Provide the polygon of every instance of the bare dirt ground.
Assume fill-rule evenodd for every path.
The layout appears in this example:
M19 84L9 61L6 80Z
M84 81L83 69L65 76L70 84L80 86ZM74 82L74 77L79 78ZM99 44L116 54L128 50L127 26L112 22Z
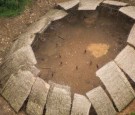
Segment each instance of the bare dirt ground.
M47 80L53 80L61 84L66 84L71 86L74 92L78 92L83 94L87 91L100 84L100 81L94 77L95 75L93 71L95 71L104 64L115 57L118 52L124 47L125 44L122 40L122 45L120 39L119 42L116 42L117 37L119 39L121 38L126 39L127 35L127 31L124 30L116 24L112 25L109 18L105 19L101 16L101 23L99 20L98 23L100 25L95 25L96 29L87 27L85 27L85 23L91 23L91 21L87 20L83 23L76 22L73 28L70 24L75 22L71 22L65 23L66 21L61 22L60 25L54 24L54 30L59 33L60 37L54 37L55 32L51 29L48 31L54 34L46 36L50 38L45 41L39 48L44 48L44 51L50 51L50 53L45 53L40 51L36 51L42 56L47 56L48 60L47 61L41 58L43 57L38 57L39 67L45 71L44 67L41 63L43 62L48 66L44 66L49 68L49 64L53 62L52 66L54 74L54 77L51 77L53 73L48 73L50 74L49 78L43 76L46 72L41 73L41 77ZM0 62L5 53L5 49L9 47L12 43L15 38L20 34L32 23L36 21L39 17L44 15L51 7L53 7L56 2L61 2L67 0L37 0L39 1L34 0L34 3L27 7L25 11L19 16L11 18L1 18L0 21L1 30L0 31ZM17 115L3 98L0 96L0 115ZM135 111L135 100L120 114L123 115L129 115L130 112ZM135 6L135 0L121 0L127 2ZM23 111L18 114L19 115L26 115ZM56 44L57 39L61 43L57 45ZM94 39L89 40L89 35L91 39L94 35ZM63 72L67 73L63 78ZM70 47L75 50L71 50L67 47ZM74 79L77 83L75 84L73 83ZM54 48L56 49L53 53L52 50ZM69 54L64 52L70 52L70 56ZM65 64L69 62L69 66ZM109 33L110 31L116 34ZM91 33L95 33L91 36L90 35ZM66 71L67 69L71 71L66 72ZM108 27L111 25L112 29ZM106 32L108 28L109 32ZM64 41L63 38L67 38ZM98 38L101 38L99 42ZM46 46L43 44L49 44ZM61 59L59 55L59 54L61 54ZM94 67L94 70L90 69ZM106 21L108 23L103 23ZM63 29L58 29L58 27ZM67 32L70 33L71 34L67 34ZM53 37L56 39L51 39ZM114 52L114 47L116 49ZM79 56L81 58L76 58ZM92 59L92 64L90 63ZM81 86L77 84L82 84ZM85 73L82 71L86 71ZM99 47L96 46L101 46Z
M71 15L63 20L58 21L54 23L50 27L45 33L44 37L46 41L40 41L36 44L35 53L38 63L38 67L41 71L40 77L47 81L51 80L57 83L70 86L72 90L72 93L77 93L84 94L88 91L102 84L97 76L96 78L95 72L106 63L110 61L115 58L118 53L126 46L126 40L133 23L128 21L128 19L124 19L123 15L116 16L116 14L112 12L104 12L107 10L103 8L101 13L97 12L90 14L86 12L77 12ZM113 13L109 15L105 15L109 13ZM95 111L91 114L95 115ZM77 16L72 16L75 15Z
M129 31L132 27L132 23L128 25L126 21L122 21L122 17L116 17L115 14L110 16L104 14L109 14L103 10L104 13L94 12L90 14L86 15L87 13L86 12L76 13L75 12L76 16L72 16L75 14L73 14L61 21L58 21L52 24L49 29L45 32L45 36L42 38L47 38L44 42L42 41L38 43L39 47L35 50L35 54L38 62L38 65L41 71L40 77L47 81L50 80L54 81L57 83L67 85L72 88L72 92L84 94L88 91L100 85L101 85L100 80L96 77L95 72L106 63L110 61L115 58L118 53L126 46L126 41ZM84 14L87 16L83 16Z

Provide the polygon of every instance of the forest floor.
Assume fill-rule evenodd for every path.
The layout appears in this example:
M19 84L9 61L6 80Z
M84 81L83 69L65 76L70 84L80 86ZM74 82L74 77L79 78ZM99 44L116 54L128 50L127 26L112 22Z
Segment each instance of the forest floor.
M74 55L73 58L67 59L68 54L64 55L64 59L65 63L66 61L70 63L72 60L76 65L76 58L76 57L80 56L80 60L77 60L77 61L81 62L81 59L82 60L86 60L82 62L82 66L80 73L82 73L83 70L87 68L87 63L88 65L88 69L89 67L90 61L88 57L93 57L92 55L99 58L101 55L102 59L100 62L100 66L102 66L107 61L108 61L116 56L121 49L126 45L124 44L120 47L116 47L120 50L116 50L113 54L109 53L108 54L106 53L110 51L108 50L113 50L117 43L112 40L117 38L111 33L111 41L109 41L106 35L107 30L103 31L101 31L100 36L97 36L92 40L94 41L100 37L106 39L101 39L101 43L102 42L106 44L100 44L101 48L102 46L101 53L101 54L98 54L92 51L95 49L97 49L97 45L99 45L99 44L96 44L93 41L93 44L87 44L90 42L86 42L88 39L89 34L90 34L84 26L80 25L75 26L72 29L70 24L66 23L66 27L61 26L63 29L56 31L59 33L64 33L62 37L67 37L65 31L67 31L72 34L69 38L67 43L63 43L63 41L59 39L60 43L64 46L64 48L60 47L58 49L56 52L61 51L60 53L64 53L65 51L68 45L73 48L77 51L76 54L72 51L70 55ZM6 49L11 45L18 35L20 35L29 25L33 23L37 20L42 16L51 8L58 2L67 1L65 0L34 0L34 3L27 7L25 11L20 15L15 17L9 18L1 18L0 21L0 28L1 26L0 35L0 61L1 61L6 52ZM71 85L72 89L73 87L73 92L76 92L84 94L88 89L89 88L93 89L93 85L95 81L95 88L99 83L100 85L99 80L94 80L93 76L93 81L90 87L88 85L90 81L86 79L89 79L87 78L83 79L77 82L79 84L84 84L81 86L86 86L84 87L78 87L78 85L71 82L68 84L67 82L67 85ZM11 108L5 100L0 96L0 115L16 115L16 114ZM75 73L76 69L81 68L74 66L69 66L62 67L64 66L59 65L62 70L57 70L57 72L60 73L53 78L50 80L53 80L59 83L63 83L64 81L59 81L64 77L59 77L59 79L57 79L59 75L62 75L62 71L64 71L70 68L72 72L81 78L81 75ZM129 115L129 113L135 111L135 101L133 101L125 110L120 113L120 115ZM127 37L127 33L122 30L116 25L111 24L111 23L108 18L108 24L114 25L113 26L113 27L110 31L114 33L119 31L124 33L120 35L124 36ZM44 64L48 65L46 64L53 62L54 62L54 70L58 65L55 64L60 64L62 63L56 60L58 59L48 58L51 60L47 61L45 59ZM51 40L46 42L52 46L52 48L57 46L54 42L58 39L57 38L52 40L53 36L54 37L53 33L51 36L48 36ZM73 42L71 38L77 38L75 37L78 36L80 40L82 37L86 39L80 42L83 42L83 44L79 43L75 44L74 43L78 41L77 39ZM120 0L130 3L131 5L135 5L135 1L133 0ZM96 33L93 28L91 31L96 35L100 32L100 26L97 26L98 30ZM36 51L36 55L39 54L45 56L51 54L46 54L39 51ZM80 52L84 53L87 48L88 52L85 57L81 55L80 54L79 56ZM67 80L66 78L65 81L70 81L76 80L79 78L75 77L73 79L69 79L71 78L70 76ZM97 68L97 60L94 61L94 65L92 66L95 68L95 72ZM79 50L78 49L78 45L82 44L83 49ZM39 63L41 62L42 64L42 60L39 56L39 58L37 58ZM19 115L26 115L23 111L18 114ZM49 81L50 79L51 78L46 77L42 78ZM103 54L107 54L107 56L110 56L103 59L104 55ZM44 44L40 44L42 49L43 47L44 49ZM47 47L46 50L51 50L50 47ZM39 65L39 67L41 70L43 65ZM113 31L115 30L113 28L117 28L118 30ZM81 34L85 31L85 35ZM101 21L104 21L103 16ZM88 72L87 72L87 74L92 74ZM109 48L109 47L114 47L110 49ZM51 52L49 53L55 53L53 52L49 51ZM83 66L83 63L86 63L86 65L84 64ZM116 36L118 37L122 37L120 36ZM101 61L103 61L103 63L101 63ZM72 63L69 65L73 65ZM45 74L47 73L43 73L43 75ZM67 74L71 74L73 73L69 73ZM49 77L52 75L51 73ZM61 22L64 23L65 25L65 22ZM74 31L77 30L77 32ZM97 22L100 23L102 22Z

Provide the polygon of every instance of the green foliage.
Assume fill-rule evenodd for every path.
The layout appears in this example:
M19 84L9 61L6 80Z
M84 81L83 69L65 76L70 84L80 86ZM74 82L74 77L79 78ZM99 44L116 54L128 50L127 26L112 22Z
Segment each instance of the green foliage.
M19 14L21 13L19 12L22 12L24 10L25 6L30 0L0 0L0 17L6 17L15 16Z
M135 112L131 112L133 113L130 113L130 115L135 115Z

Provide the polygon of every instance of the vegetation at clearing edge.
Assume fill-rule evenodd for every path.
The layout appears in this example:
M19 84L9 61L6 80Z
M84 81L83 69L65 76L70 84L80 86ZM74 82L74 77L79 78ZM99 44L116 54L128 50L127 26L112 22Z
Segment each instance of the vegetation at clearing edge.
M133 112L129 115L135 115L135 112Z
M26 5L31 1L29 0L0 0L0 17L8 17L15 16L19 14L24 10Z

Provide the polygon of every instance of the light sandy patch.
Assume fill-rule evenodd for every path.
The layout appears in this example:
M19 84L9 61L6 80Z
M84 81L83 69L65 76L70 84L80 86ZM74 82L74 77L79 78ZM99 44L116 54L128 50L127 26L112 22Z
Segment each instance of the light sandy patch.
M93 56L97 58L101 57L107 54L109 49L109 45L108 44L100 43L93 43L95 44L90 44L87 48L88 52L89 50Z

